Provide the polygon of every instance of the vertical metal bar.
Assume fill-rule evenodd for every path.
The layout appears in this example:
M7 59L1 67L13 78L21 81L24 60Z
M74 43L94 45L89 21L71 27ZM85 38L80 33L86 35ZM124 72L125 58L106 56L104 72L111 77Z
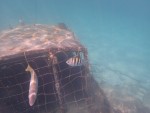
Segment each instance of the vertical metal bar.
M59 79L58 75L59 77L58 72L56 66L56 64L58 64L57 58L55 55L52 60L52 65L54 77L55 82L55 86L58 97L59 101L60 109L60 113L64 113L64 109L62 97L60 87Z

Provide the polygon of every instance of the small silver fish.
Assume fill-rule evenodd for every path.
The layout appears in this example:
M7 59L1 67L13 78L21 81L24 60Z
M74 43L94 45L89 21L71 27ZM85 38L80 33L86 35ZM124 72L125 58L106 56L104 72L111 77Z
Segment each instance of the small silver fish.
M84 60L79 57L80 56L74 56L76 57L72 57L67 60L66 63L71 66L80 66L84 64Z
M35 102L37 96L38 86L38 81L37 76L35 72L29 64L28 65L26 69L26 71L29 71L31 75L30 83L29 90L28 99L29 97L29 105L32 106Z

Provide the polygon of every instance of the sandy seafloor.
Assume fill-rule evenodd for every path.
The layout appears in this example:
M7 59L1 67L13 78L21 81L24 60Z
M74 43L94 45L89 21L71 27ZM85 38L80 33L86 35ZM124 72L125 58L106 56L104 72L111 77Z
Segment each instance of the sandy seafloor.
M13 27L19 23L17 22L21 19L27 24L32 24L36 23L45 24L55 24L61 22L65 23L69 28L73 30L79 39L88 49L89 53L89 57L92 68L93 73L95 78L103 89L107 96L110 102L114 107L124 111L124 113L149 113L147 109L150 109L150 20L150 0L84 0L0 0L0 30L7 29L10 27Z

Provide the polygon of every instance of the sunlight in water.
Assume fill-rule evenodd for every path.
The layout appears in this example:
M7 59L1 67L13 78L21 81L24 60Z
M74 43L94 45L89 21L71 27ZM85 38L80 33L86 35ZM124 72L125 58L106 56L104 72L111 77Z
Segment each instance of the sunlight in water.
M90 1L72 0L74 1L66 0L61 1L59 0L34 0L30 1L24 0L0 0L0 37L7 37L0 40L0 48L1 56L9 56L18 52L26 50L39 49L44 49L45 47L56 46L63 47L67 45L69 47L76 46L76 42L71 42L72 36L77 38L75 39L80 42L87 48L88 52L91 73L94 78L102 89L110 104L116 113L150 113L150 75L149 77L150 69L150 41L149 37L150 21L149 23L150 15L150 1L145 0L141 1L134 0L130 1L128 0L124 1L114 0L96 0ZM59 23L59 28L68 26L68 33L72 32L70 35L61 31L61 36L58 35L59 29L56 29L51 32L56 33L54 41L48 41L55 36L49 34L50 28L48 32L44 30L48 26L53 26ZM4 96L6 91L4 91L3 86L11 86L11 82L17 82L11 79L13 81L2 80L2 76L0 73L0 99ZM4 72L6 66L0 63L0 72L7 76L9 72ZM76 112L76 109L70 105L70 109L68 109L68 113ZM20 97L23 101L25 97L18 96L14 101L19 101ZM34 26L36 28L31 30L28 26ZM6 106L1 105L3 102L0 102L0 109ZM15 92L9 89L10 95ZM23 37L22 32L24 32L26 37ZM65 75L69 73L64 70ZM12 71L13 75L17 71ZM34 109L33 109L34 113L38 113ZM83 113L88 111L81 110ZM64 36L67 40L63 40ZM13 39L8 41L8 38ZM46 101L50 100L47 97ZM97 107L92 106L93 109ZM23 31L19 31L20 28ZM29 40L26 38L32 38ZM39 43L43 43L40 46ZM1 57L0 61L3 61ZM3 112L7 113L7 111Z

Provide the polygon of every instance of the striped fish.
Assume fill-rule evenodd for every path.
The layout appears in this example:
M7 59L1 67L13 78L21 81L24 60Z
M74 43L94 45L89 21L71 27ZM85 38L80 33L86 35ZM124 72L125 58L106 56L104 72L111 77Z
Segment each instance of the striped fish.
M79 66L83 65L83 60L78 56L73 57L69 58L66 62L69 66Z
M29 100L29 104L30 106L34 105L37 95L38 87L38 81L37 76L35 72L29 64L28 65L26 69L26 71L29 71L31 75L30 83L29 88L29 92L28 96Z

